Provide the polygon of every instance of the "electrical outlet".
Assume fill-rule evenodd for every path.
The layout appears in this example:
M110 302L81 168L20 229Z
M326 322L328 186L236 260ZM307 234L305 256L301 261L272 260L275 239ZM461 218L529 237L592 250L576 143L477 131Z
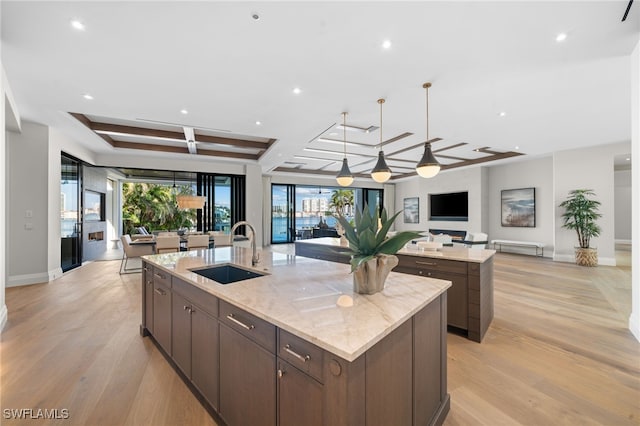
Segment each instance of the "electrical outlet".
M27 230L32 230L33 228L33 223L25 223L24 227L26 231Z
M26 210L25 213L25 218L32 218L33 216L33 210Z

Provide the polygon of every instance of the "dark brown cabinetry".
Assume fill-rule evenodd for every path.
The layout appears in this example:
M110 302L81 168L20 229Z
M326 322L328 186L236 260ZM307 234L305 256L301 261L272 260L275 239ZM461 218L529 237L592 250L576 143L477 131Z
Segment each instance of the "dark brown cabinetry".
M342 248L337 246L330 246L300 242L295 242L295 251L296 255L311 258L347 264L350 263L350 255L343 252L348 248L346 247Z
M217 316L218 308L218 299L198 289L179 279L173 278L172 310L172 344L173 352L172 357L175 363L190 380L213 407L217 409L219 405L218 392L219 333ZM197 300L198 304L192 301Z
M279 426L296 426L300 425L313 426L320 426L324 425L323 418L322 402L323 396L323 386L318 381L294 367L285 361L278 359L278 382L277 386L278 394L278 412Z
M222 323L220 329L220 414L228 425L276 425L276 363L275 356L246 336Z
M177 365L188 378L191 378L191 318L192 312L191 303L175 292L172 296L172 313L173 317L172 334L172 357Z
M220 324L220 414L229 425L276 425L276 359L275 355L276 337L275 326L221 300L219 314Z
M306 341L283 330L278 330L278 369L277 373L278 381L278 418L280 426L310 425L324 425L322 406L323 396L323 370L324 350ZM299 397L304 394L304 398Z
M149 333L153 334L153 266L145 262L144 261L142 269L142 295L143 299L142 320L142 334L145 335Z
M448 325L466 331L469 339L477 342L481 342L493 318L493 256L482 263L458 261L417 256L405 255L398 255L399 263L394 271L452 281L452 286L447 293Z
M448 325L454 326L464 330L468 330L468 294L467 263L463 262L440 259L434 259L399 255L399 264L393 271L451 281L452 285L447 292Z
M400 263L392 271L451 281L452 285L447 292L448 325L466 332L469 339L477 342L481 342L493 318L493 256L481 263L458 260L452 260L420 255L397 254ZM349 263L350 256L340 252L340 247L319 243L315 243L307 241L295 242L296 255L311 258L343 263Z
M153 289L153 335L155 339L168 355L172 354L171 342L172 316L171 289L160 281L154 278Z
M354 360L348 361L335 354L227 302L176 276L167 275L166 270L148 264L143 276L143 306L143 322L141 329L153 335L161 350L172 358L174 367L214 415L216 421L231 426L254 425L318 425L344 426L355 425L441 425L449 409L449 398L446 381L446 341L447 293L440 295ZM153 328L149 327L146 313L151 310ZM152 285L147 284L147 277L152 275ZM478 270L478 282L482 272Z

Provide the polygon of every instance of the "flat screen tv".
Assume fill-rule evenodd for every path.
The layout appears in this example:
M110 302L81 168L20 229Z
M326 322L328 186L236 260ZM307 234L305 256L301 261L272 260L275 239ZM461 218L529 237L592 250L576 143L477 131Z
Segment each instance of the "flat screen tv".
M458 192L456 193L430 194L429 197L429 210L430 214L429 219L435 221L468 221L468 192Z

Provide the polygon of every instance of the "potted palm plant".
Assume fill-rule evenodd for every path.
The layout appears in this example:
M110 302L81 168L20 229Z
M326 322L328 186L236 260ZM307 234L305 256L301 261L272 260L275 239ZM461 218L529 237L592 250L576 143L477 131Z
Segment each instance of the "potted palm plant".
M571 190L566 200L562 202L559 206L565 209L563 216L564 222L563 227L571 230L575 230L577 234L579 246L575 248L576 264L584 266L598 266L597 248L590 247L590 238L599 236L601 229L595 221L603 215L598 213L599 201L587 198L596 194L593 191L588 189Z
M345 237L349 243L349 250L346 252L351 254L351 270L353 274L354 291L363 294L372 294L383 290L385 281L389 273L398 263L398 258L393 255L409 241L420 236L419 232L406 231L398 233L392 237L386 238L386 234L401 211L389 218L384 208L379 216L377 208L373 214L365 203L362 212L356 209L354 226L350 224L344 216L339 215L338 220L344 229Z

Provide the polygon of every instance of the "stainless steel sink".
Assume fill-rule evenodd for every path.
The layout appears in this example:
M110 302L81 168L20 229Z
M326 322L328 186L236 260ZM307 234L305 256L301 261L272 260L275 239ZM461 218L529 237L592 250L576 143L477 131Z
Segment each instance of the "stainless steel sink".
M265 274L245 269L230 264L221 265L194 270L192 272L222 284L228 284L240 281L264 276Z

